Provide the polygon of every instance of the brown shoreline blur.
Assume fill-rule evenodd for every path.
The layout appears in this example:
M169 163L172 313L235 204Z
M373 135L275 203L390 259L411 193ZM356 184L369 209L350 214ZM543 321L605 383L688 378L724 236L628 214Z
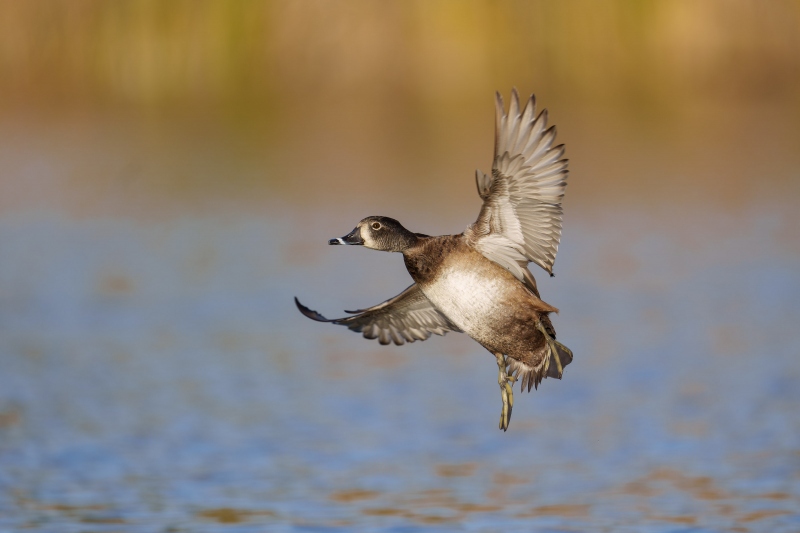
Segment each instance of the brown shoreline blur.
M513 85L524 94L535 92L566 144L572 172L567 207L585 209L668 207L677 203L730 211L799 197L800 185L800 3L738 0L696 3L496 2L408 2L331 4L305 1L234 4L222 2L0 2L4 15L0 22L0 141L4 147L0 173L0 214L36 209L81 215L172 216L177 213L254 212L288 204L311 208L351 201L381 208L397 202L474 212L477 205L472 182L473 170L491 165L494 90L507 97Z

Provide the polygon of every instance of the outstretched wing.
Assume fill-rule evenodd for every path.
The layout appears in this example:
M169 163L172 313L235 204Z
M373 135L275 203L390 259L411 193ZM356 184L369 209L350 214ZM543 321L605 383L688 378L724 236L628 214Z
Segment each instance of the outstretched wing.
M547 127L547 111L543 110L537 117L535 99L532 95L521 112L518 93L513 89L508 114L504 110L502 97L496 93L496 130L494 163L491 176L476 170L476 180L479 194L484 201L477 221L466 230L465 235L483 255L507 268L521 281L530 276L527 270L527 262L534 262L551 274L561 236L562 220L562 202L566 185L568 160L562 158L564 151L564 145L552 146L556 136L556 126Z
M449 331L461 331L438 311L422 292L415 283L398 295L380 304L366 309L346 312L355 314L353 316L335 319L327 319L318 313L305 307L295 298L298 309L307 317L317 321L345 325L351 330L363 333L364 338L373 339L377 338L381 344L385 345L393 342L398 345L417 340L427 340L432 334L443 335Z

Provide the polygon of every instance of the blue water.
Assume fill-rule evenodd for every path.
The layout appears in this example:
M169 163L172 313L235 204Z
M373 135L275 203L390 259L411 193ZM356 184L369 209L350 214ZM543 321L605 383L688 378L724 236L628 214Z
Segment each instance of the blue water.
M399 256L326 245L324 238L346 234L358 219L315 226L279 210L260 216L185 218L149 222L30 214L3 216L0 229L0 531L431 531L799 531L800 523L800 250L793 232L798 220L790 207L773 212L684 214L678 223L646 213L568 220L553 280L535 271L544 299L562 310L553 320L560 339L576 353L561 382L548 379L532 394L517 394L509 432L497 431L500 406L494 358L464 335L452 334L400 347L383 347L341 327L308 321L294 309L293 296L326 315L381 302L409 285Z

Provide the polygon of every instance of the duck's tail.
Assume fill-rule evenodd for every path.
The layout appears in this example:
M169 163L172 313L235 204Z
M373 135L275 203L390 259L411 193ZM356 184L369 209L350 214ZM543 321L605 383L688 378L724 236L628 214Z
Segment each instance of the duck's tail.
M507 373L521 383L521 391L528 391L532 388L537 388L541 381L546 377L561 379L565 367L573 361L573 355L570 349L554 339L549 338L543 349L544 355L535 366L511 357L507 357Z

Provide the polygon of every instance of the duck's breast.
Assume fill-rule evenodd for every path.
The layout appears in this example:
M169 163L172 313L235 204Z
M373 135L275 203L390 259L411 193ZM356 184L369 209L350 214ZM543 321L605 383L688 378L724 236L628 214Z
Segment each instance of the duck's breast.
M521 287L518 281L500 266L474 254L456 254L441 263L434 278L420 285L424 293L435 306L463 331L480 342L484 339L493 338L504 324L513 317L513 306L516 294Z

